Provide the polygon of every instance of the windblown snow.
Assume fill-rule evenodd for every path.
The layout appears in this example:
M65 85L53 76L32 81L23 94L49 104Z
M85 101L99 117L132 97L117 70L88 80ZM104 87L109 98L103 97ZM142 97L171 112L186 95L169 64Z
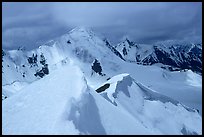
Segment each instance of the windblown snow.
M118 134L164 134L193 135L202 134L202 76L190 70L184 71L170 71L162 69L158 65L147 66L139 65L135 63L127 62L120 58L122 49L115 53L116 49L107 45L107 43L88 29L82 27L78 27L64 35L43 45L36 49L29 51L18 50L4 51L4 57L2 54L2 133L6 135L9 134L43 134L52 134L56 135L79 134L109 135ZM144 49L136 52L146 55L143 50L148 49L146 44ZM131 61L133 56L129 55ZM129 49L130 54L133 51ZM123 45L127 46L127 42Z

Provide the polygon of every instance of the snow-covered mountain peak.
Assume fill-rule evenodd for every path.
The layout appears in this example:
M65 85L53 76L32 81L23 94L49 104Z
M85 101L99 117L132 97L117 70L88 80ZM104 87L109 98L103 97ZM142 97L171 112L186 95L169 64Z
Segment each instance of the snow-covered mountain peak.
M89 28L81 27L77 27L68 33L58 37L58 38L49 41L35 49L29 51L15 50L6 51L2 52L2 65L3 85L12 84L17 81L21 83L26 82L32 82L47 75L48 73L52 73L52 71L58 67L58 64L64 64L70 60L71 60L81 68L87 75L91 75L94 72L98 73L102 76L104 76L103 79L107 79L109 77L105 71L107 69L106 66L110 67L114 69L116 66L114 62L118 62L123 61L116 56L120 56L119 52L117 55L113 54L118 52L114 49L111 49L113 47L105 42L96 35ZM95 59L101 67L101 70L93 70L92 67ZM109 65L103 65L105 64L111 64ZM114 51L114 53L111 51L112 50ZM10 91L14 91L9 89Z
M161 67L171 71L178 70L186 69L190 69L195 72L199 74L202 74L202 44L196 44L188 42L182 41L176 41L172 40L159 42L156 43L151 45L141 44L137 44L133 42L126 38L123 42L121 42L117 45L115 47L125 60L125 61L138 63L136 64L150 65L158 63L162 63L164 65L171 65L167 68L164 66Z
M91 31L91 29L87 27L83 26L79 26L74 28L70 31L68 32L79 31L83 32L86 31Z
M68 32L69 35L74 36L89 37L89 38L94 36L95 34L94 33L90 28L82 26L78 26L80 27L77 27Z
M129 46L129 48L137 45L134 44L134 42L132 42L129 38L125 37L118 45L118 46L122 46L128 48Z

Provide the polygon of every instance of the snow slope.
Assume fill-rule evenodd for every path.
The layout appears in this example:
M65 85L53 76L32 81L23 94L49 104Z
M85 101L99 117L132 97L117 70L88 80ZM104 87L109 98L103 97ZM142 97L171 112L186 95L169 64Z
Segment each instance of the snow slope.
M196 111L185 106L179 103L179 102L168 97L157 93L148 88L142 84L137 82L127 74L122 74L115 76L102 85L110 84L110 87L99 93L110 102L119 108L127 111L137 119L148 129L152 131L157 134L202 134L202 126L201 117Z
M56 70L51 74L33 83L7 99L3 101L2 120L2 126L3 134L201 134L201 118L195 110L186 110L180 103L175 106L174 102L168 102L165 97L147 90L143 87L135 84L130 85L129 80L133 80L129 75L125 74L114 77L107 82L112 83L114 86L117 81L116 87L119 89L113 88L116 94L114 98L117 105L115 105L89 87L83 74L77 66L71 64L67 64ZM125 94L128 93L129 97ZM107 90L106 93L110 93Z
M33 83L11 97L3 101L3 105L2 118L3 119L2 124L3 134L144 134L148 134L154 133L144 128L140 123L125 111L124 112L118 109L113 106L98 94L94 91L88 87L82 73L79 68L75 66L67 65L40 80ZM125 123L125 125L129 124L130 127L123 128ZM121 117L125 118L125 120L121 120ZM114 118L115 115L119 115ZM106 107L104 110L104 105ZM70 73L66 73L69 71Z
M162 69L156 66L146 66L138 65L131 63L126 63L126 65L121 68L123 70L119 73L129 73L136 81L141 83L154 90L157 92L172 98L180 102L189 107L198 109L200 114L202 115L202 76L191 71L181 71L183 72L177 71L171 72L167 70Z
M61 72L57 74L57 72L31 84L25 88L4 101L3 102L3 108L2 115L3 123L2 121L3 134L51 134L60 133L64 134L65 133L69 134L78 133L73 126L72 122L67 122L63 120L67 118L64 116L63 118L62 112L66 110L67 105L69 105L69 102L72 97L79 98L82 93L86 90L86 85L82 76L78 68L74 67L67 67L60 70L57 70ZM67 131L61 129L62 124L67 127ZM73 72L74 73L67 73L67 69ZM80 82L81 86L77 86ZM57 82L59 84L53 84ZM75 77L73 81L73 77Z

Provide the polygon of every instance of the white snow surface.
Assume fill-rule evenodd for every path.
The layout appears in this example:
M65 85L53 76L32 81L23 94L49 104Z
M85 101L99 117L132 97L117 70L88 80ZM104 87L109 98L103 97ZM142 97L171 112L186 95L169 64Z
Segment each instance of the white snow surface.
M129 75L125 74L121 74L114 77L103 84L110 84L110 87L101 93L102 96L119 108L127 111L139 121L142 125L155 134L186 134L182 130L184 127L188 132L190 134L202 134L202 119L200 115L194 110L189 108L170 98L163 95L157 93L132 79Z
M2 116L3 121L2 124L3 134L64 134L74 134L78 133L78 132L73 125L71 121L67 121L65 116L63 116L63 112L66 112L66 108L68 107L71 98L78 99L82 93L87 89L86 85L81 73L78 68L69 66L71 67L65 67L56 71L56 72L42 79L31 84L19 92L2 102L3 107ZM71 71L73 73L67 73L67 71ZM59 71L61 73L56 73ZM71 79L74 77L74 80Z
M126 111L120 110L107 101L93 90L88 87L85 79L82 73L79 68L75 66L68 65L57 70L51 74L44 78L31 84L22 90L11 97L3 101L3 105L2 118L3 119L2 124L3 134L152 134L153 132L149 131L128 113ZM121 120L122 116L126 120ZM127 124L130 127L126 127ZM58 83L57 85L54 83Z
M116 91L116 87L112 88L115 93L118 92L114 101L118 104L116 106L110 102L87 85L86 79L80 69L76 66L68 64L56 70L51 74L31 84L7 99L3 101L2 122L2 126L3 134L184 134L180 131L184 128L191 134L201 134L201 116L196 112L190 112L180 105L176 106L170 102L162 102L158 100L146 100L143 93L143 89L135 83L130 84L129 82L134 82L132 78L127 74L122 74L114 77L106 82L117 86L122 85L118 91ZM128 93L129 97L125 94ZM129 90L125 90L126 87Z

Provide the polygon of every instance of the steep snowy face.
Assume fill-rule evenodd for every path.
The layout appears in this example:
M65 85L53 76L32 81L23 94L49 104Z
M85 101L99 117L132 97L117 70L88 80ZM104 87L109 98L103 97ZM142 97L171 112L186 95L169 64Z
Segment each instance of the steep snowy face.
M200 74L202 73L202 47L201 49L202 44L181 43L180 44L172 43L157 43L154 45L137 44L127 39L123 42L122 42L115 47L121 54L126 61L131 62L135 62L138 64L150 65L158 63L162 63L164 65L161 67L171 71L176 70L187 69L191 69L191 70ZM167 65L169 66L164 66Z
M12 50L8 51L2 50L4 52L4 56L2 56L2 87L3 91L2 93L3 95L8 97L17 91L21 89L25 86L38 79L50 73L49 72L47 61L44 56L42 52L38 54L34 52L27 52L23 50L19 49L21 50Z
M137 82L127 74L121 74L116 76L115 76L106 82L100 87L96 91L100 93L105 99L117 107L123 109L127 111L142 123L147 129L152 130L158 133L163 134L202 134L202 126L201 117L196 110L187 107L183 105L177 101L165 96L158 93L138 82Z

